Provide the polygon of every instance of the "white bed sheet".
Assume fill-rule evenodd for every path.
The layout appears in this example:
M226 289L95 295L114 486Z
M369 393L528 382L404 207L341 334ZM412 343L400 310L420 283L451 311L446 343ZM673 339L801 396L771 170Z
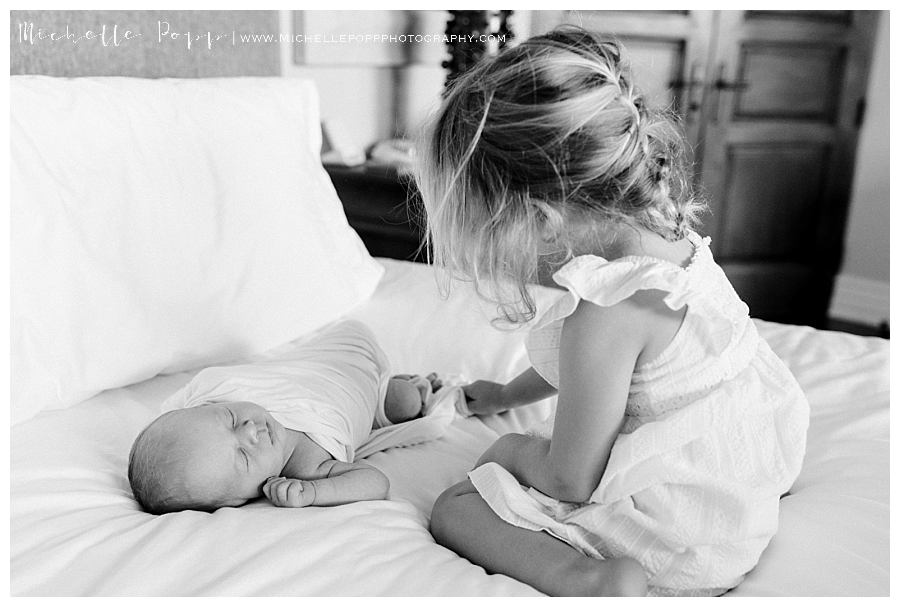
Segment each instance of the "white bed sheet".
M375 454L369 460L391 479L391 500L352 504L335 508L277 509L262 502L212 513L186 512L155 517L141 512L131 496L125 473L128 450L135 435L155 414L162 400L190 378L187 372L107 392L67 410L48 412L11 429L11 594L16 595L438 595L529 596L538 592L506 576L490 574L435 543L426 528L432 502L442 489L462 479L480 453L502 432L520 430L547 417L551 401L482 421L476 418L456 420L445 437L430 443ZM761 322L761 332L788 363L811 399L812 413L807 460L791 495L783 500L780 531L757 567L733 595L885 595L889 592L888 349L886 341ZM477 301L468 289L456 289L446 301L438 297L430 267L382 259L387 271L373 298L350 314L371 326L397 369L508 379L527 365L520 332L502 333L489 326L490 307ZM547 303L552 294L542 291L538 303Z

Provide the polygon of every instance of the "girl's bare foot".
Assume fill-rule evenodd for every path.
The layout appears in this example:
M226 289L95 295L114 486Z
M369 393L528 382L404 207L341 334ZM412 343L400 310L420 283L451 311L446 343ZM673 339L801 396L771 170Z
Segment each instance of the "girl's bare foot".
M484 568L490 573L501 573L522 581L551 596L645 596L647 591L647 578L640 564L632 558L597 559L586 556L571 546L545 532L528 530L508 524L496 515L478 493L471 481L466 480L445 490L437 499L431 514L430 531L437 542Z

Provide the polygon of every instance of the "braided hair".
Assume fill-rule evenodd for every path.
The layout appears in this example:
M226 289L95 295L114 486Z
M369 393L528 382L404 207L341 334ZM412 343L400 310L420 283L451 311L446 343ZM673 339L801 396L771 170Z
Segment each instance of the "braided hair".
M451 275L472 280L477 290L499 304L501 316L514 324L532 319L536 309L526 285L537 281L540 261L554 248L558 265L570 260L586 233L615 221L644 228L671 240L680 240L695 223L703 205L693 194L685 156L685 142L674 114L649 108L635 88L619 44L580 28L568 26L531 38L484 61L455 81L425 132L416 178L427 214L427 239L435 262Z

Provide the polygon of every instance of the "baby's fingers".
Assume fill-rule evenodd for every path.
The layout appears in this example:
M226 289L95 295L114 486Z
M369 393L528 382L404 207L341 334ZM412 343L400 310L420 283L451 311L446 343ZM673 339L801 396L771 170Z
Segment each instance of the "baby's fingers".
M304 506L304 491L303 482L299 480L296 480L288 484L286 491L286 501L289 506L294 507L300 507Z
M266 498L275 505L284 507L283 498L288 480L282 477L271 477L263 486L262 491Z
M302 481L296 479L278 478L268 479L263 488L263 492L266 496L274 505L282 507L301 507L304 505L303 500L303 490Z
M280 480L280 477L269 477L263 485L261 489L264 496L271 501L273 501L273 497L272 488L274 483Z
M276 505L283 506L289 506L288 499L288 490L290 486L290 481L284 479L274 483L273 489Z

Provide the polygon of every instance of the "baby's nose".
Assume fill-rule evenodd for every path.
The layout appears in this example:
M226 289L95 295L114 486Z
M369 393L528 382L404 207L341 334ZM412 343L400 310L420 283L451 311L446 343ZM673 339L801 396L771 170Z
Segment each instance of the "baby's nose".
M261 432L261 428L251 420L246 420L243 425L242 429L246 439L252 444L256 444L259 440L259 436Z

